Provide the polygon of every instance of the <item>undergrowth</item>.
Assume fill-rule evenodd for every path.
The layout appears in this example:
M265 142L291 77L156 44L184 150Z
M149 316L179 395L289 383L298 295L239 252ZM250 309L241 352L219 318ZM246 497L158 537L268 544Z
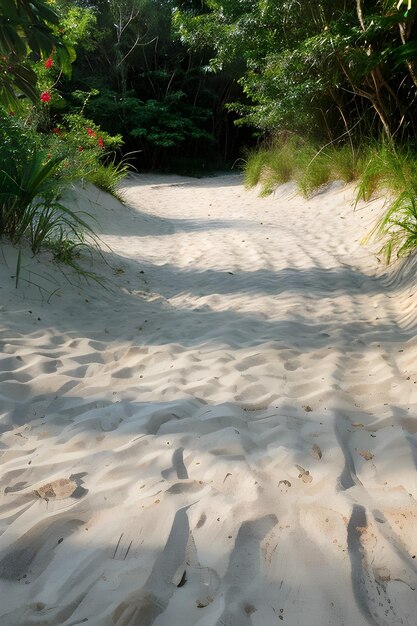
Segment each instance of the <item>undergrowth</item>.
M75 139L64 135L63 131L46 138L31 125L14 116L10 116L0 106L0 240L7 240L16 246L29 245L33 255L45 250L51 252L54 260L72 267L80 276L102 282L97 275L83 268L78 261L83 251L99 250L99 241L91 225L92 217L86 212L72 210L61 200L68 186L83 177L102 189L116 196L118 184L128 171L128 164L117 164L107 155L107 163L101 147L96 145L98 131L89 128L76 131L93 144L81 151L76 148L79 138L75 133ZM20 253L16 270L16 285L20 275ZM105 135L105 139L111 144L112 137ZM114 137L116 148L120 139Z

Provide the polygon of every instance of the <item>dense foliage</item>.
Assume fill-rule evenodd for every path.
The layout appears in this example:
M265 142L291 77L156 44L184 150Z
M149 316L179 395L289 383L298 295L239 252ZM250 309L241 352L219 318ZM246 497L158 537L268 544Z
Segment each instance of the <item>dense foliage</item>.
M218 74L208 71L209 54L198 51L191 51L181 43L171 24L174 3L169 0L125 0L121 2L93 0L87 4L95 22L89 36L80 41L77 60L73 66L72 78L63 82L62 89L70 108L77 105L73 92L92 93L84 111L111 134L123 134L125 153L130 152L129 161L140 169L170 169L192 173L222 167L235 159L238 154L238 137L246 133L235 128L233 124L236 115L227 112L224 106L232 94L240 93L233 70Z
M237 102L234 107L246 121L264 131L289 130L332 140L344 132L375 135L382 131L390 138L415 137L417 72L416 7L391 0L352 1L342 0L322 1L230 0L225 2L206 0L202 10L186 9L176 11L174 20L183 41L194 47L208 46L214 49L210 64L214 68L223 68L232 61L241 60L244 66L240 81L249 103Z

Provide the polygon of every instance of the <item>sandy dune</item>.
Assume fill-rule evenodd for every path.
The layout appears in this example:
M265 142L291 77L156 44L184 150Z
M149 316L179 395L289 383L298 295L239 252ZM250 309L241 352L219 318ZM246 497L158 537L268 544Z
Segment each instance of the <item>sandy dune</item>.
M33 283L14 290L14 252L7 247L0 268L0 455L0 625L183 626L363 626L417 625L417 353L414 260L395 270L383 271L372 252L358 244L382 208L380 200L352 209L353 190L335 185L307 202L294 195L288 185L266 200L244 190L238 175L199 180L165 176L131 176L124 185L128 208L94 189L80 190L72 202L97 216L104 256L92 268L108 279L107 291L95 283L84 289L72 286L47 259L25 261L23 275ZM61 290L52 295L58 279Z

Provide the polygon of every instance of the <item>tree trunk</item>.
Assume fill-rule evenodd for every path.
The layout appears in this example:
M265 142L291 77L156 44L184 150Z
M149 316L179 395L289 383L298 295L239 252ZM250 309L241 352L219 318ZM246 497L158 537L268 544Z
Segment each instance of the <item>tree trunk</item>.
M399 29L401 40L404 45L410 40L411 33L414 25L415 20L413 15L408 21L399 23ZM414 59L412 60L407 60L406 63L407 68L415 86L417 87L417 64Z

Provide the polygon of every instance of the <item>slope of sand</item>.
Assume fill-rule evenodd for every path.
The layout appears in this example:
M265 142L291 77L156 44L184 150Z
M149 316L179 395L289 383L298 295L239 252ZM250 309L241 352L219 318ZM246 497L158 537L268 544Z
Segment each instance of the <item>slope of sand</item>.
M108 280L107 290L94 283L84 289L70 284L47 260L24 259L20 289L14 290L14 251L6 247L0 267L1 346L0 357L1 490L0 495L0 625L182 626L417 625L417 361L414 261L385 273L369 250L358 244L382 208L379 200L352 210L353 190L335 185L307 202L295 196L287 185L267 200L243 189L239 175L199 180L175 177L131 176L124 185L128 208L94 189L80 190L71 202L97 216L104 255L92 268Z

